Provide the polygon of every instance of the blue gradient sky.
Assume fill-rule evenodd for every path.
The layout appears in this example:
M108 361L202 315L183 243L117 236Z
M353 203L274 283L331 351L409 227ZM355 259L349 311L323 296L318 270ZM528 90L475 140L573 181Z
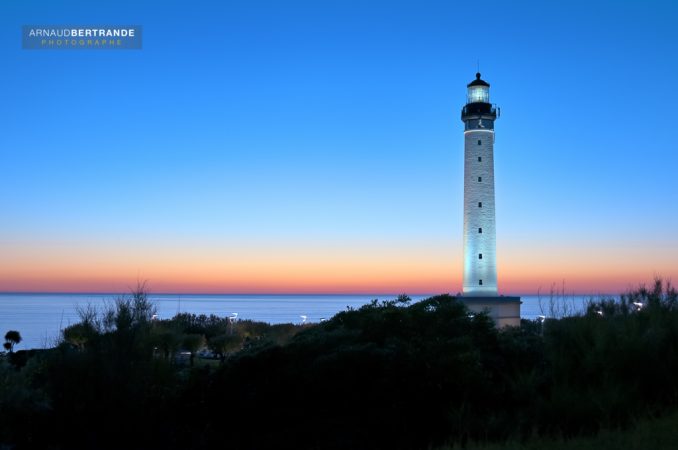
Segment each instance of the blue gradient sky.
M228 292L455 292L461 289L463 129L459 114L478 59L483 77L491 83L491 100L501 107L495 150L500 292L527 293L564 281L575 292L619 291L660 274L678 280L678 212L675 174L678 158L673 111L677 103L678 4L667 1L470 2L382 1L272 2L92 1L4 1L0 6L0 163L0 290L120 290L141 276L157 291ZM29 24L141 24L144 28L143 51L22 51L19 27Z

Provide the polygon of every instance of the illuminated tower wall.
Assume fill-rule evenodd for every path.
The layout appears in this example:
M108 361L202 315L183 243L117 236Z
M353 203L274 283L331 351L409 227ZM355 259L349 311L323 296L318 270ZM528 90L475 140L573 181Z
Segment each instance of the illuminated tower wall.
M497 117L496 111L490 102L489 93L489 84L480 78L477 72L475 80L468 84L467 103L463 108L461 116L465 125L464 138L464 228L463 232L464 254L463 292L465 296L497 296L496 241L494 174L494 166L493 151L495 138L494 123Z

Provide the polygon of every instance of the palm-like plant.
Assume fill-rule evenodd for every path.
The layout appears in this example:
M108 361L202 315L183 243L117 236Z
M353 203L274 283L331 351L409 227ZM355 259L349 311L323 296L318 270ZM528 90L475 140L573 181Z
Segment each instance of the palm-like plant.
M5 342L3 346L7 350L12 353L15 345L20 343L23 340L19 332L15 330L9 330L5 335Z

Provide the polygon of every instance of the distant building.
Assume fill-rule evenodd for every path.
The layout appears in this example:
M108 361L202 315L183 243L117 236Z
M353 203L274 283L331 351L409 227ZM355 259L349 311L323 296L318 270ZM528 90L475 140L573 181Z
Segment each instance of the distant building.
M472 311L488 310L498 326L520 325L520 298L499 296L497 280L494 166L494 147L495 137L494 124L499 115L496 107L490 103L489 83L481 79L481 73L476 73L476 79L467 85L467 101L462 110L461 117L465 125L464 132L464 226L463 233L464 247L463 300Z

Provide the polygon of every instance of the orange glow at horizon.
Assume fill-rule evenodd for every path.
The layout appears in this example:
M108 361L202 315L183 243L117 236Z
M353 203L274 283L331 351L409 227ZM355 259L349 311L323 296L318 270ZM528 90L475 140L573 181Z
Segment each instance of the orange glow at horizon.
M177 244L171 247L126 244L101 246L79 244L31 246L8 245L0 256L0 292L125 292L139 280L148 280L151 292L194 293L246 293L259 294L312 293L417 294L456 293L461 290L462 250L451 241L442 243L427 242L412 244L381 243L296 245L292 244L220 246ZM620 249L599 247L593 251L565 245L516 243L498 248L499 289L501 294L547 294L551 287L564 288L567 294L617 294L643 283L650 283L654 276L678 279L678 263L675 249L630 247Z

